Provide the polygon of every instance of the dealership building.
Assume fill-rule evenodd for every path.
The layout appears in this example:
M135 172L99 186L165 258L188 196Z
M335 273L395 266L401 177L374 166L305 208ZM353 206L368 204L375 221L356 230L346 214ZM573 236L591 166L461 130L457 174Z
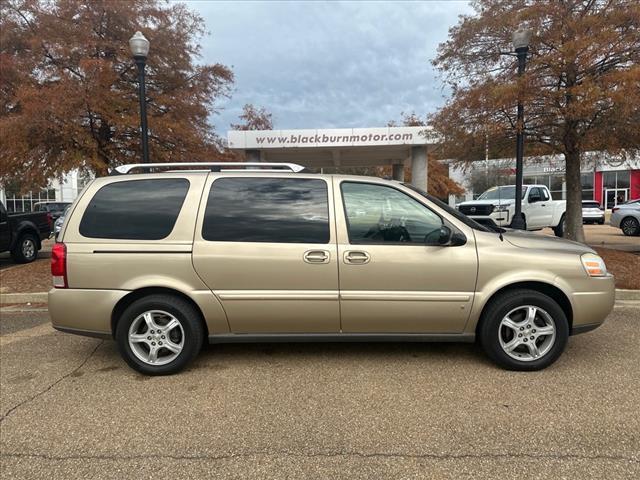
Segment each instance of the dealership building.
M438 144L438 138L430 129L423 127L383 127L375 128L321 129L251 131L228 131L228 148L243 153L247 161L264 162L287 162L296 163L315 169L390 166L394 180L404 181L404 166L411 166L412 183L419 188L426 189L427 180L428 152Z
M582 198L586 200L595 200L604 208L609 210L619 203L640 198L640 155L630 158L617 157L601 152L588 152L583 155L581 170ZM473 191L472 180L474 176L486 174L492 178L501 178L501 184L515 184L515 159L494 159L474 162L467 166L457 164L453 162L449 162L449 177L465 188L465 195L449 197L449 203L453 205L462 201L472 200L482 193ZM523 184L542 184L548 187L554 199L566 199L565 161L563 156L559 155L524 158Z

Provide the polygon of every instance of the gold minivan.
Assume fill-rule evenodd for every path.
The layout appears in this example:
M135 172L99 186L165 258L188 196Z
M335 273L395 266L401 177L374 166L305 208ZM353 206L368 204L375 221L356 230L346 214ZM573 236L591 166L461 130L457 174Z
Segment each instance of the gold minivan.
M306 173L300 165L263 163L132 164L116 168L111 176L95 179L72 205L52 252L53 287L48 298L53 327L64 332L115 339L125 361L134 369L149 375L171 374L184 368L198 353L205 340L211 343L293 341L479 341L488 356L502 367L517 370L539 370L553 363L563 351L570 335L598 328L614 306L614 279L593 249L575 242L518 231L494 231L474 222L440 201L407 184L377 178Z

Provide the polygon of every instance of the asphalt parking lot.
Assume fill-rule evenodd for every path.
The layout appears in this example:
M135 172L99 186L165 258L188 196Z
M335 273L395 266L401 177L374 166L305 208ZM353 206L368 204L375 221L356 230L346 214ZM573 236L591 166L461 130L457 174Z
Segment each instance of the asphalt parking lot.
M1 447L2 478L228 478L576 478L638 478L640 474L640 303L622 301L599 330L570 339L568 349L557 363L542 373L503 372L488 362L474 344L285 344L208 346L189 370L172 377L146 377L131 371L120 358L113 342L61 334L51 329L46 311L3 311L0 323Z

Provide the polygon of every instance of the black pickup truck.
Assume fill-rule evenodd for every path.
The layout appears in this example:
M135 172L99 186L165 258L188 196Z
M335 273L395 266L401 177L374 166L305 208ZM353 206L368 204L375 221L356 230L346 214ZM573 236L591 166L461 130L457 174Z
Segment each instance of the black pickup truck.
M8 213L4 205L0 201L0 253L8 250L16 263L28 263L35 260L42 245L42 241L50 237L52 226L52 221L51 214L46 212L11 214Z

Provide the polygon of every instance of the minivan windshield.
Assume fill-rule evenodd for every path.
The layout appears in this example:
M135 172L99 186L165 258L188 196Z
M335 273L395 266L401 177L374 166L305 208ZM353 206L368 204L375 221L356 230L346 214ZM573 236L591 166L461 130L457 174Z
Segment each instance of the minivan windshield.
M403 183L404 186L418 193L432 202L445 211L471 228L481 231L488 232L492 232L492 230L482 225L458 211L439 199L408 183Z
M498 187L493 187L489 189L483 193L478 197L478 200L490 200L511 199L515 199L515 186L502 186ZM527 187L523 186L522 195L523 200L525 197Z

